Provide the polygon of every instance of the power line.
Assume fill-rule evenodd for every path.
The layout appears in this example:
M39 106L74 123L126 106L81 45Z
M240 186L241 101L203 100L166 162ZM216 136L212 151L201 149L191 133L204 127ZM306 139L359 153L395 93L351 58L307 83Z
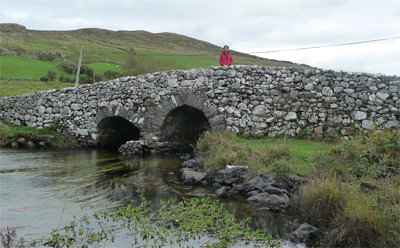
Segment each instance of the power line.
M259 52L249 52L248 54L270 53L279 52L289 51L302 50L313 49L329 47L342 46L349 45L353 45L358 44L375 42L387 40L396 39L400 38L400 36L396 36L398 37L394 37L379 39L371 40L356 42L347 43L331 45L315 46L311 47L307 47L290 49L274 50Z
M385 38L372 40L363 41L347 43L330 45L314 46L310 47L306 47L289 49L274 50L259 52L250 52L244 53L246 52L241 52L239 53L252 54L269 53L282 52L289 51L302 50L313 49L329 47L341 46L352 45L375 42L394 39L399 39L400 37L400 36L396 36L396 37ZM189 57L204 56L213 56L209 54L158 54L160 55L156 55L156 57L161 57L166 56L170 57L177 56L185 56Z

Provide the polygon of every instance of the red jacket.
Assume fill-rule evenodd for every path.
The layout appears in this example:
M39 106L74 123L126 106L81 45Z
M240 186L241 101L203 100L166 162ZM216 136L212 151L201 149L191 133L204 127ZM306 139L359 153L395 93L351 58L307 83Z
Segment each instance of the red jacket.
M233 59L231 54L229 51L228 53L222 52L220 55L219 61L221 66L225 65L229 66L232 65L233 61Z

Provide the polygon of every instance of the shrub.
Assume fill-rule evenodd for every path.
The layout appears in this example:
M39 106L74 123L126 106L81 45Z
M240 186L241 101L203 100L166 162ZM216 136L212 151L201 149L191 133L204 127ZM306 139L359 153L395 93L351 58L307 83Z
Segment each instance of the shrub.
M76 63L70 62L61 62L63 63L59 63L56 67L58 69L68 74L72 74L75 73L76 67L77 67Z
M38 59L41 60L53 61L55 59L55 55L50 54L46 53L41 53L39 54L38 55Z
M305 139L309 134L307 129L302 129L296 134L296 138L299 139Z
M43 82L45 82L49 81L48 77L46 76L42 76L39 80Z
M58 79L61 83L62 82L64 81L64 75L60 75Z
M231 164L238 163L237 159L238 155L235 150L234 141L234 134L229 132L219 133L212 133L208 131L203 134L203 136L197 144L194 150L195 154L204 161L204 164L207 169L216 170L224 169L227 164Z
M331 222L336 216L339 213L344 209L346 201L345 195L342 191L340 184L335 178L330 177L328 178L317 178L309 184L304 186L299 189L298 194L293 196L292 200L295 206L299 206L297 210L305 221L312 225L318 226L320 228L328 228Z
M342 146L332 152L337 156L345 156L343 159L347 165L349 172L359 177L369 175L376 178L389 176L393 174L399 174L400 170L400 129L382 132L378 132L373 129L371 130L363 130L359 132L357 136L348 141L344 141Z
M12 247L16 247L21 248L25 247L23 238L19 238L16 233L15 229L13 229L11 230L8 226L7 229L8 230L0 231L0 247L6 247L4 248Z
M351 200L347 201L345 209L332 222L332 228L326 238L326 242L329 246L334 247L397 247L400 235L400 222L399 215L400 211L398 187L391 187L391 188L371 194L353 193ZM389 196L394 193L398 196L393 198ZM377 194L382 194L379 198Z

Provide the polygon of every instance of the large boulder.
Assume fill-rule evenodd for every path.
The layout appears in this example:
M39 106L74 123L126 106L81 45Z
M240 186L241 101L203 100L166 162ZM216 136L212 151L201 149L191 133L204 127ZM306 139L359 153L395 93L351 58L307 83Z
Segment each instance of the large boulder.
M225 169L217 171L214 177L214 181L222 185L230 185L234 184L241 183L247 178L252 175L250 171L247 167L243 166L229 166Z
M266 207L271 211L275 212L279 212L285 210L289 205L289 197L285 194L281 195L271 194L265 192L263 193L257 194L248 198L247 200L251 203L255 204L259 207Z
M264 174L260 174L250 180L242 185L242 191L245 193L255 190L260 190L267 187L275 182L273 175L266 173Z
M192 185L201 184L203 180L205 180L207 174L202 172L194 171L190 169L184 168L185 169L181 169L182 174L183 184Z
M302 223L294 232L294 234L297 238L302 239L306 239L315 237L319 235L320 230L315 227L310 225L307 223Z
M228 186L222 186L222 187L215 191L216 196L219 198L226 198L228 196L228 192L229 188Z
M191 159L186 161L182 163L181 167L184 168L190 168L194 169L203 168L204 166L203 161L200 159L196 157L196 158Z

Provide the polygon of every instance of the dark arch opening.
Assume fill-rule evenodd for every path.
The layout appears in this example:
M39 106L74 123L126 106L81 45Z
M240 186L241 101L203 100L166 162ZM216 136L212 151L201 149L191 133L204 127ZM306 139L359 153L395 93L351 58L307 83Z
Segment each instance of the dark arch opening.
M133 124L124 118L117 116L109 117L102 119L97 127L99 136L100 146L110 148L117 149L123 144L130 140L137 140L141 137L140 134L140 130Z
M207 118L205 117L204 113L196 108L186 105L175 108L168 113L165 118L163 124L161 128L161 137L163 141L176 142L180 144L179 149L185 152L193 152L192 146L195 145L204 132L208 131L211 128Z

